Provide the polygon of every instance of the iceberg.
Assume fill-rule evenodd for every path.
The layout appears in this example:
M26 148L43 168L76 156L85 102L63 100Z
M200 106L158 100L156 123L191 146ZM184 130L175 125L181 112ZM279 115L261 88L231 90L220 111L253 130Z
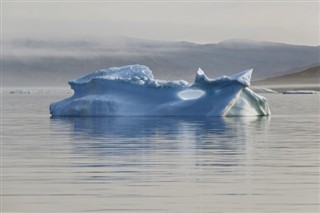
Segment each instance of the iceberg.
M288 91L284 91L283 94L317 94L317 91L311 90L286 90Z
M50 112L52 116L74 116L78 117L83 116L264 116L270 114L267 99L255 93L249 88L251 79L252 69L243 71L231 76L224 76L214 79L208 78L204 72L199 68L196 75L195 82L191 84L183 80L175 81L156 80L148 67L141 65L128 65L130 66L116 67L107 69L99 70L75 80L70 81L69 84L74 91L73 96L50 105Z
M250 89L254 91L256 93L279 93L276 91L268 88L260 87L250 87Z
M23 89L16 89L18 90L14 90L10 91L10 94L17 94L22 95L20 94L26 95L27 94L31 94L31 92L27 90Z

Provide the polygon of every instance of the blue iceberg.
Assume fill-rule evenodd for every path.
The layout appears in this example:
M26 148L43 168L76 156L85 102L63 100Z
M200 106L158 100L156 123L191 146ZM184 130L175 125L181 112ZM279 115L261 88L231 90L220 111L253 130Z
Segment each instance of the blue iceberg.
M74 92L73 96L64 100L50 104L50 113L54 116L144 116L264 116L270 114L268 103L266 99L249 89L252 70L246 70L231 76L223 76L219 78L213 79L208 78L203 71L199 68L196 75L195 82L191 84L183 80L177 81L167 81L154 79L152 72L148 67L141 65L129 65L131 66L115 67L97 71L75 80L70 81L69 83Z

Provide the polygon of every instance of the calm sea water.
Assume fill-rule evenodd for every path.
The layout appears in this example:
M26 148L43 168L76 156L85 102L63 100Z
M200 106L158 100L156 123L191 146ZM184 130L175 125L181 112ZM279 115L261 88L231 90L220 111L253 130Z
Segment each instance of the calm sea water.
M319 95L292 95L272 94L264 95L269 99L272 115L268 117L222 118L195 118L161 117L149 118L138 117L90 118L70 118L50 119L48 105L52 102L61 99L69 95L3 95L2 117L2 212L211 212L253 212L319 212L320 173L319 168L320 119L319 114Z

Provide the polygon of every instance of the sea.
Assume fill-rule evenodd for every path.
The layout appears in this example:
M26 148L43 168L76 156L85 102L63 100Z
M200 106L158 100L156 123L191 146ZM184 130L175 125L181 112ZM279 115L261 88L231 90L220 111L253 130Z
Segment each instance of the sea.
M62 90L50 92L39 89L37 93L15 92L20 94L1 93L1 212L139 212L218 213L222 212L231 213L320 213L320 148L320 94L261 94L268 99L272 114L264 117L119 117L51 118L48 110L49 104L70 96L70 92Z

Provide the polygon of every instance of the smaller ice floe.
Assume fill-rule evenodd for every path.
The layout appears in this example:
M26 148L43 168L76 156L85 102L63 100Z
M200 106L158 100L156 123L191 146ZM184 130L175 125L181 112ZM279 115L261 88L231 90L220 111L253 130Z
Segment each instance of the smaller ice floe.
M72 91L68 90L70 89L60 88L43 88L39 89L34 89L32 92L32 94L37 95L55 95L68 94L72 94Z
M10 94L23 94L23 95L27 94L31 94L31 92L27 90L23 89L16 89L18 90L14 90L10 91Z
M230 76L224 76L214 79L209 79L201 69L198 69L194 83L189 83L183 80L177 81L156 80L148 67L140 65L129 65L131 66L115 67L97 71L77 79L70 81L69 83L74 92L73 96L50 105L50 113L54 116L159 116L262 116L270 114L268 103L266 99L252 91L249 87L251 78L252 70L246 70Z
M317 94L317 91L311 90L286 90L288 91L284 91L283 94Z
M257 93L276 93L278 92L271 89L262 87L250 87L251 89L252 90Z

